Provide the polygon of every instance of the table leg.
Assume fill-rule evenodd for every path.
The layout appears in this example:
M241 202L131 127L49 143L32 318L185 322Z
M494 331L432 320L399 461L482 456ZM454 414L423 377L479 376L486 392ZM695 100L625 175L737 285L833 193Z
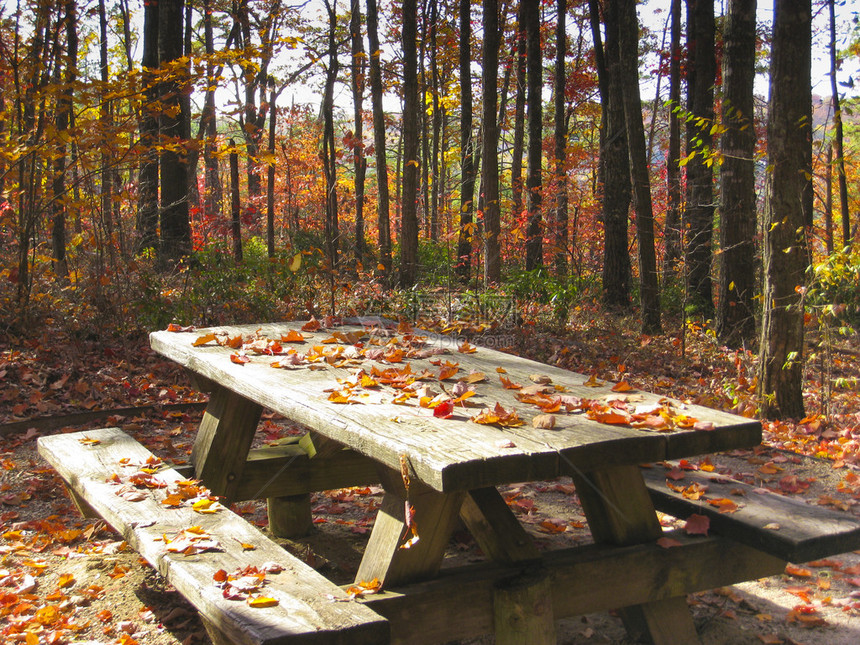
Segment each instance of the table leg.
M313 525L311 509L311 497L309 493L267 498L267 511L269 522L269 528L273 535L284 538L299 538L307 535L313 530ZM342 452L345 447L341 444L318 435L312 436L308 434L299 443L308 454L309 458L330 457ZM305 445L305 440L309 440L309 445Z
M235 495L262 411L262 406L218 385L212 392L192 449L191 459L197 478L201 479L213 494L225 497L229 503Z
M639 468L635 466L625 466L585 473L579 471L572 474L575 486L595 542L621 545L628 545L655 540L661 536L662 530ZM623 608L619 612L631 638L659 645L680 645L700 642L685 597L676 597L631 607Z
M438 572L449 540L457 524L458 515L464 494L459 492L447 494L438 492L417 482L412 482L408 494L404 490L400 474L386 470L380 473L385 492L369 541L356 576L357 582L368 582L376 578L384 585L389 587L397 584L417 581L431 577ZM420 539L408 548L400 548L412 536L405 519L405 506L407 499L414 510L414 520Z

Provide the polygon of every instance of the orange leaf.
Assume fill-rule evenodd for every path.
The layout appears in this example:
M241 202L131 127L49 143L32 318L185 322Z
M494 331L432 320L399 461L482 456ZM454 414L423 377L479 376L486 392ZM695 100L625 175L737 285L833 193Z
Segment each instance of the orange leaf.
M301 331L314 332L321 328L321 324L316 318L312 316L310 320L301 327Z
M193 341L192 346L197 347L216 340L216 335L213 333L209 333L199 337Z
M692 514L687 520L684 528L686 533L689 535L702 535L707 536L710 525L710 521L707 516L699 514Z
M73 575L68 573L65 573L60 575L58 582L58 586L61 588L65 588L71 586L75 583L75 579Z
M230 358L231 362L241 365L247 364L251 360L247 355L238 353L231 353Z
M299 332L294 330L290 330L287 334L281 336L281 342L292 342L294 343L305 342L304 336Z
M596 374L592 373L589 379L582 384L589 387L600 387L604 384L596 378Z
M807 578L812 576L813 574L811 570L807 568L797 566L790 563L785 566L785 573L792 576L797 577Z
M500 380L502 384L505 389L521 389L522 385L514 382L504 376L500 376Z
M459 371L459 367L455 364L456 365L445 365L441 367L440 372L438 378L440 381L448 379L455 375Z
M634 388L625 380L622 380L614 385L611 390L615 392L625 392L630 391Z
M469 353L467 354L475 353L478 349L474 346L469 344L468 341L464 341L458 348L458 352L463 353Z

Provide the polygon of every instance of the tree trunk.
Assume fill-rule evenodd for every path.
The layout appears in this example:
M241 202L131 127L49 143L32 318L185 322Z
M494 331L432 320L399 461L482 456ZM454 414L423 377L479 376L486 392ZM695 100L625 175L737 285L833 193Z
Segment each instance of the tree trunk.
M67 148L64 139L60 139L57 148L53 168L52 197L51 207L53 211L51 234L54 272L60 284L65 286L69 281L69 274L66 256L66 188ZM78 41L76 3L72 0L66 0L65 6L66 52L65 60L64 87L57 102L56 115L56 128L58 133L67 134L72 120L73 98L73 89L77 73Z
M833 149L832 144L828 144L825 169L825 204L824 208L825 230L825 244L828 257L834 253L833 211Z
M678 112L681 107L681 88L680 67L681 45L681 0L671 0L671 24L669 76L669 127L666 166L667 196L667 210L664 228L664 257L663 266L664 280L678 272L678 263L681 258L681 206L680 157L680 120Z
M114 189L113 184L113 150L104 145L101 154L100 185L100 198L102 222L105 234L105 245L110 256L112 256L115 242L114 237L113 206ZM98 5L99 27L100 77L105 92L108 85L109 77L108 44L107 39L107 19L105 7L105 0L99 0ZM112 100L103 94L99 100L100 126L103 131L103 136L109 138L113 128L112 109Z
M484 35L482 55L483 70L482 125L482 152L483 162L481 178L481 187L484 199L484 266L485 280L487 284L499 283L501 276L500 240L499 168L498 150L497 93L498 55L500 40L498 21L498 0L483 0L483 25Z
M158 84L154 73L158 65L159 15L159 0L153 0L144 4L143 44L142 63L143 102L139 127L142 154L138 174L138 198L137 229L140 237L137 250L155 249L158 244L159 205L158 201L159 155L157 151L158 129L157 103L159 98Z
M714 312L711 275L712 241L714 219L713 158L712 154L714 115L715 47L714 0L688 0L688 44L690 59L691 75L688 79L688 109L690 114L687 120L688 155L695 153L687 162L686 255L686 268L689 303L706 319L713 318Z
M528 110L527 199L528 219L526 235L526 270L533 270L543 265L542 196L542 62L540 28L540 0L522 0L522 9L526 32L527 48L527 78L528 94L527 98Z
M835 149L842 229L843 247L849 247L852 243L848 195L845 166L844 151L844 139L842 114L836 76L837 66L835 24L835 0L828 0L830 24L830 41L829 45L830 57L830 79L835 131L833 145Z
M515 95L515 109L512 150L511 157L511 183L513 215L518 226L520 225L524 209L522 170L523 166L525 119L527 58L526 53L526 40L525 23L523 17L523 3L519 3L517 14L516 48L516 71L515 78L517 89Z
M214 43L211 10L211 0L204 0L204 30L205 46L207 57L207 87L205 93L203 113L201 117L204 133L204 163L205 167L204 188L204 212L208 217L216 220L221 218L222 211L223 191L220 174L218 158L216 154L217 146L217 124L215 100L215 90L217 82L214 65L211 59L214 54Z
M461 176L459 226L456 272L462 283L467 283L470 277L472 245L474 230L473 216L474 206L475 173L473 161L474 147L472 116L471 46L471 0L459 0L459 64L461 105L460 116L461 162Z
M718 284L717 335L722 342L731 347L747 346L755 337L754 297L756 289L754 240L756 219L756 204L754 160L756 141L753 119L754 97L756 0L730 0L724 32L722 124L725 129L721 138L722 163L720 167L720 271Z
M163 261L172 262L191 252L191 234L189 217L187 169L185 153L189 136L189 116L184 108L181 96L189 80L176 72L174 79L161 83L161 103L168 107L160 115L160 129L165 146L160 158L161 182L161 256ZM159 64L164 66L178 59L183 55L182 26L184 0L161 0L159 10Z
M440 81L438 67L437 25L438 15L438 0L431 0L430 7L430 35L430 61L432 116L432 137L430 157L430 174L432 181L429 209L429 236L431 241L438 242L440 230L439 209L439 199L441 182L439 156L441 140L443 111L440 100Z
M600 129L600 156L598 170L598 197L602 205L601 213L604 233L604 248L602 278L604 306L610 309L627 310L630 304L630 291L631 269L628 239L628 216L631 200L629 161L622 95L618 41L618 22L617 9L614 4L607 4L605 17L606 33L606 47L601 46L600 23L600 4L598 0L590 0L590 18L595 47L595 59L598 75L602 113Z
M328 42L328 52L329 58L326 70L326 79L321 112L324 123L323 141L321 154L326 182L325 233L326 248L330 271L334 271L338 265L339 255L339 232L337 186L337 166L334 127L333 102L334 86L337 79L338 67L336 30L337 28L336 1L324 0L329 19Z
M235 262L239 265L243 260L243 252L241 234L241 210L239 180L238 155L236 151L234 139L230 139L230 153L229 157L230 175L231 213L231 229L234 258Z
M267 229L267 254L270 259L274 259L276 254L275 237L275 184L276 174L275 151L277 120L276 100L278 95L274 87L270 88L268 142L267 151L270 158L267 169L267 211L266 215Z
M567 48L566 25L567 0L557 0L556 56L554 80L554 150L556 194L555 219L555 264L557 272L561 275L567 274L568 240L568 214L566 156L567 132L565 113L565 89L566 85L565 60Z
M364 116L363 99L365 88L366 60L361 29L361 12L359 0L351 0L351 15L350 24L352 60L351 65L351 85L353 97L354 119L353 164L355 176L355 254L357 264L362 265L366 253L364 223L365 181L367 163L364 152L363 120Z
M639 240L640 301L642 332L646 334L660 333L661 329L658 277L656 263L653 216L645 139L638 79L638 36L639 30L635 0L625 0L619 3L619 52L623 100L631 178L636 218L636 227Z
M764 417L799 418L804 417L803 384L804 349L803 344L804 301L802 295L808 261L806 230L808 219L806 193L810 184L811 170L807 163L811 150L811 113L806 99L811 96L811 3L777 0L775 7L770 73L770 100L768 108L768 172L766 182L765 236L763 254L764 276L764 305L760 351L759 393Z
M403 87L404 100L403 119L403 166L400 281L401 286L407 288L413 286L417 280L418 262L418 221L417 216L418 182L420 168L419 153L419 96L417 76L417 0L404 0L402 7Z
M389 208L389 189L386 150L386 131L382 100L382 84L378 30L378 18L376 0L367 0L367 22L370 53L370 62L369 66L372 104L377 186L378 199L377 203L378 233L382 269L385 276L391 276L391 238Z

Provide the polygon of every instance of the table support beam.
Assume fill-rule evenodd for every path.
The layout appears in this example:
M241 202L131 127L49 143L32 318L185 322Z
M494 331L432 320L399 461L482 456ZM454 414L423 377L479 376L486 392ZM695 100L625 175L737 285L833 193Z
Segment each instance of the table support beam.
M595 542L623 546L657 540L663 533L641 473L638 466L622 466L588 473L580 471L571 473ZM700 642L684 596L680 596L624 608L619 613L631 638L658 645L680 645Z
M380 478L386 491L381 504L367 547L356 576L357 582L367 582L377 578L385 586L425 579L434 576L439 570L448 542L455 528L464 493L459 492L443 494L417 482L412 482L407 495L400 474L388 469L381 469ZM405 518L407 500L414 512L414 521L419 537L418 541L407 548L402 548L412 535Z
M225 497L228 502L233 502L241 479L247 456L262 413L262 406L220 386L216 386L211 395L192 450L191 458L197 478L201 479L213 494Z

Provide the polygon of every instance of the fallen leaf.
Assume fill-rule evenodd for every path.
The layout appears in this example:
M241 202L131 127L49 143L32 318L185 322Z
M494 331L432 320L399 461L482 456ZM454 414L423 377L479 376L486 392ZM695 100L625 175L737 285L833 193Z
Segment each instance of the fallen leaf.
M710 520L707 516L699 514L692 514L687 520L684 527L685 531L688 535L700 535L707 536L710 525Z
M533 427L543 429L550 429L555 427L556 421L556 417L551 414L540 414L542 415L537 415L532 419L532 423Z
M256 608L264 608L271 607L279 605L279 601L274 598L261 596L249 597L246 603L250 606Z

